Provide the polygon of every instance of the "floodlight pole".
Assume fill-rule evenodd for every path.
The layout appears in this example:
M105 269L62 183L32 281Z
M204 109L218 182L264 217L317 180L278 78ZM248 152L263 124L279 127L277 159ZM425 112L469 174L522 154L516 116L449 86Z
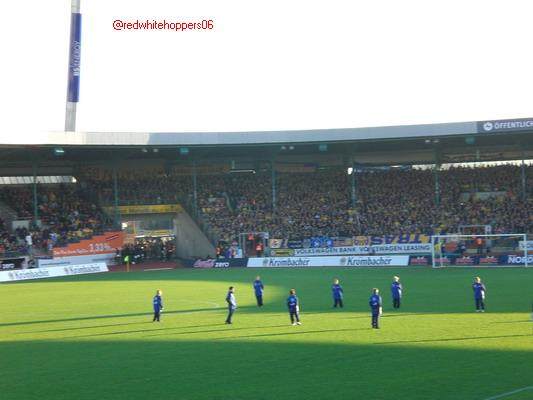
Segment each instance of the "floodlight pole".
M80 68L81 44L81 22L82 16L80 10L80 0L71 0L71 19L70 28L69 51L68 69L67 92L65 119L65 132L74 132L76 129L76 120L77 104L79 100Z

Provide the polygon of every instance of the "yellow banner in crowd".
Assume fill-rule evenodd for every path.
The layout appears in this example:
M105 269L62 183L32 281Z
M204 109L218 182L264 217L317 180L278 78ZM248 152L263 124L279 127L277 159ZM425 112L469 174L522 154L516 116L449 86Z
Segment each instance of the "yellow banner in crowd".
M166 204L162 205L141 205L123 206L119 206L118 208L121 214L125 215L132 214L151 214L174 213L178 213L183 212L183 207L179 204ZM111 214L114 210L114 207L106 207L106 211Z

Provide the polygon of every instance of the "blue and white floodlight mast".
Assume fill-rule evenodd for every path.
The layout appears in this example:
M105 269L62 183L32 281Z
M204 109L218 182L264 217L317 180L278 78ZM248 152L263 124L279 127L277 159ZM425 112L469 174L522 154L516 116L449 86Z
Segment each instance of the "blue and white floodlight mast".
M71 18L70 33L69 48L68 81L65 120L65 131L76 131L76 118L77 104L79 100L80 70L81 46L81 22L82 18L80 10L80 0L71 0Z

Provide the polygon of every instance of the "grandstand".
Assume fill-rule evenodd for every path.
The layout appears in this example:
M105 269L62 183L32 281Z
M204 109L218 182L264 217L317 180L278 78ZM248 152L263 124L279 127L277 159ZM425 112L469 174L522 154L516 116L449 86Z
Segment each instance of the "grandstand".
M225 254L229 247L241 247L247 256L255 254L255 242L261 241L268 255L270 240L303 242L318 237L330 237L344 243L357 236L464 233L464 227L477 226L475 233L532 233L533 221L530 211L533 199L533 139L528 125L494 121L468 123L310 131L221 133L51 133L40 142L3 145L0 166L0 210L2 221L2 252L5 257L54 255L54 250L109 232L125 231L126 244L131 248L138 242L161 238L173 256L200 257ZM197 235L197 240L174 242L179 230L185 230L184 236ZM177 214L186 214L189 223L177 223ZM139 206L153 207L140 212L131 209ZM487 131L488 123L500 128ZM255 235L249 244L246 239L249 234ZM107 248L109 255L117 249ZM177 212L167 207L180 207Z

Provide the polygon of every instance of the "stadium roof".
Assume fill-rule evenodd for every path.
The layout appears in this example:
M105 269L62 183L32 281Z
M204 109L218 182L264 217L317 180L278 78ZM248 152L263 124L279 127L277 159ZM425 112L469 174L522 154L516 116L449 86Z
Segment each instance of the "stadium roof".
M346 164L352 161L363 164L412 164L440 162L492 161L524 159L533 159L533 118L525 119L418 125L342 129L331 129L288 131L164 133L62 132L45 133L36 138L14 137L0 145L0 167L4 176L11 174L10 169L19 169L12 174L21 174L21 168L28 168L36 161L42 167L62 167L46 173L60 175L70 173L64 167L90 163L102 163L147 160L162 160L175 163L210 162L217 160L282 160L286 159L330 163L334 160L341 161ZM53 152L60 147L65 153Z

